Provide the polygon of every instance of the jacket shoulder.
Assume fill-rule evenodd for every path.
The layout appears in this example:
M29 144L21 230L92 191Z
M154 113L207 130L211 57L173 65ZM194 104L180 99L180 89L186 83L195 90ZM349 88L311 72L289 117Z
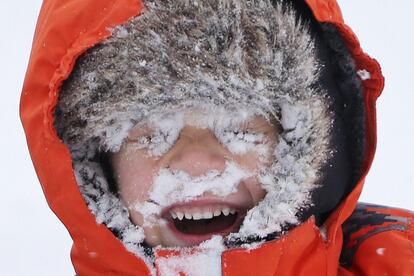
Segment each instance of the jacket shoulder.
M352 214L343 225L343 230L344 240L341 255L341 265L350 271L356 272L357 275L385 275L410 275L414 275L414 228L413 226L414 216L413 212L397 208L363 203L359 203Z

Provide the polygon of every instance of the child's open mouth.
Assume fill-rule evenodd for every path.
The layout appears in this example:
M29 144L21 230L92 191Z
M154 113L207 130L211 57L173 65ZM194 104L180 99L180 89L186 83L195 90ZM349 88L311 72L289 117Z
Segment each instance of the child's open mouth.
M176 237L188 245L194 245L209 239L214 235L219 235L224 236L230 233L239 231L239 229L246 211L244 208L225 203L191 202L191 203L176 205L172 206L163 212L163 217L168 223L168 225Z

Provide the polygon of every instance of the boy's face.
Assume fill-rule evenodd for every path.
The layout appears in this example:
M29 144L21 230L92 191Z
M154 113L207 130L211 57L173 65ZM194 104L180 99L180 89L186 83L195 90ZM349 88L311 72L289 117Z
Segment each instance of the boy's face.
M272 152L277 140L278 127L260 116L253 116L232 130L220 136L213 129L184 123L168 147L155 154L151 142L160 139L155 137L156 130L149 125L145 126L141 124L129 132L129 136L119 151L110 155L120 197L129 210L131 221L144 229L146 242L151 246L192 246L209 239L214 235L225 235L238 231L247 211L260 202L266 193L260 182L259 173L273 162Z

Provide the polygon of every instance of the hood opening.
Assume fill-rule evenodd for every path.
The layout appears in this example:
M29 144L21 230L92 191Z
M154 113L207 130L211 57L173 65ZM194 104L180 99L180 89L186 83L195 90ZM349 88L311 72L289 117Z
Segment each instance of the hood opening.
M201 67L191 61L185 61L177 49L177 60L165 61L161 52L156 56L152 51L163 51L155 42L170 32L158 34L151 29L153 13L145 13L115 30L113 37L91 49L79 59L70 78L64 83L56 111L56 129L71 151L81 192L98 222L104 224L113 231L129 250L140 256L144 253L142 246L145 242L141 228L131 223L127 210L119 198L107 152L118 149L128 130L144 117L157 110L156 106L174 106L179 108L205 101L228 106L250 105L267 110L281 121L283 132L278 148L277 157L280 162L272 169L277 182L269 182L266 199L246 215L251 219L243 221L240 234L228 237L233 241L268 240L299 224L312 215L316 215L320 225L353 184L344 177L339 180L334 178L335 170L344 170L343 163L352 162L342 155L348 147L335 148L335 137L341 137L347 126L355 121L342 118L342 106L351 106L343 103L342 93L361 93L356 75L350 73L351 64L345 71L340 64L337 70L339 76L352 78L353 91L349 91L349 86L328 83L324 81L324 69L330 61L315 55L314 45L307 29L291 18L282 23L288 25L296 31L302 41L298 41L291 37L279 37L282 42L291 40L293 47L289 48L287 60L276 60L277 52L267 60L262 60L248 49L229 50L229 56L244 50L251 55L251 60L226 60L226 56L216 53L217 62ZM218 231L232 226L241 216L234 215L196 222L172 220L173 226L181 232L196 235ZM186 48L185 55L198 56L200 50L211 51L208 47L204 49L202 44L192 44L177 46ZM266 48L257 38L264 39L260 31L249 38L258 40L257 48L267 54L275 50ZM122 40L137 43L142 52L129 53ZM189 85L181 83L179 71L184 68L180 61L192 70L186 70L183 78ZM276 12L281 16L292 16L289 9L279 7ZM298 177L292 169L296 165L301 166L305 176ZM241 16L241 21L248 19L230 9L229 18ZM221 48L226 46L219 34L215 39ZM169 76L161 79L156 77L159 72L164 72ZM330 81L341 82L341 78L330 76ZM167 96L165 87L171 88L172 96ZM166 11L159 7L159 12L154 5L154 10L162 14ZM201 24L217 24L209 21L201 20ZM344 61L352 64L349 54ZM269 36L272 31L278 36L278 30L269 30ZM221 71L219 78L211 77ZM247 71L240 72L234 68L241 68ZM151 68L152 62L160 66ZM327 47L336 47L334 42ZM230 39L238 36L237 31ZM116 67L125 63L129 66ZM278 183L274 188L270 183ZM279 72L280 67L287 71ZM146 33L145 26L151 31ZM140 30L135 26L144 26ZM192 99L189 103L184 99ZM272 227L268 227L269 220Z

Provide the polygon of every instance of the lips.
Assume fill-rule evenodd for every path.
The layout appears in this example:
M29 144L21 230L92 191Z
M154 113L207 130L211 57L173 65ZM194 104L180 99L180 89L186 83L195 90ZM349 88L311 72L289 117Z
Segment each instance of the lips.
M218 235L225 236L233 232L238 232L247 208L220 201L202 200L199 200L181 204L175 204L163 210L162 216L168 223L168 227L177 238L186 245L195 245L209 239L214 235Z

